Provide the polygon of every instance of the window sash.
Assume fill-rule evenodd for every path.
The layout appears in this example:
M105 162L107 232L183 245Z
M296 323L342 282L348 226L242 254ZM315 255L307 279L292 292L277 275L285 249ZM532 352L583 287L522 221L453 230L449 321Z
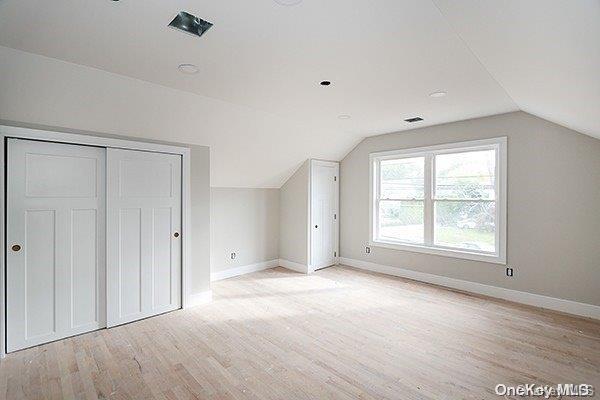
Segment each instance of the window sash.
M431 187L433 200L446 200L469 201L482 200L497 201L499 192L498 178L499 158L499 147L494 145L492 146L484 146L477 148L466 148L463 150L460 148L450 149L436 152L432 152L432 163L430 172L432 176ZM438 197L436 191L436 181L437 177L436 162L436 155L457 154L462 154L472 152L486 151L484 150L493 150L495 151L494 192L494 199L476 199L462 198ZM425 174L427 174L426 170Z
M409 199L405 200L389 199L378 199L376 202L377 213L379 213L381 209L381 202L400 202L421 203L423 206L423 213L425 218L425 203L424 199L414 199L416 200ZM377 226L378 237L383 240L395 240L391 237L380 235L379 229L381 224L381 220L379 217L376 222ZM417 242L406 240L401 242L403 243L410 244L425 245L425 240L422 242Z
M423 158L423 171L426 175L426 170L425 159L424 155L420 154L415 156L398 157L383 159L378 159L378 172L379 170L378 179L378 197L381 200L399 200L401 201L424 200L426 196L426 187L423 188L423 197L381 197L381 193L384 191L382 187L383 183L381 177L381 169L382 171L381 165L382 161L409 159Z
M433 250L437 249L444 250L454 253L460 253L479 254L492 257L503 258L505 243L499 242L505 239L505 235L501 235L501 230L505 229L505 222L502 218L505 214L505 193L501 193L501 180L506 178L501 175L505 154L501 154L502 146L502 139L483 140L492 144L472 145L467 144L463 147L458 143L447 147L441 146L433 146L436 148L411 151L388 152L371 155L372 178L371 191L372 196L371 223L371 244L384 243L396 244L402 246L417 247L421 246L411 242L393 239L387 237L383 238L379 235L380 215L380 201L422 201L424 206L424 242L422 247ZM495 248L493 252L446 246L435 244L435 202L468 202L495 203L495 217L494 222L495 242ZM435 194L435 181L436 177L435 162L436 155L462 153L484 150L495 150L494 193L494 199L447 198L445 197L437 198ZM412 158L415 157L424 157L425 161L424 180L424 198L381 198L381 160Z
M432 241L431 245L435 247L445 248L460 251L464 250L469 251L477 252L477 253L494 255L498 250L499 246L498 239L499 241L498 230L498 209L498 202L495 200L482 199L478 200L462 200L458 201L453 199L434 199L432 211L434 220L433 221L433 232ZM474 250L453 246L446 246L436 243L435 242L435 228L436 224L435 217L435 207L436 203L455 203L453 202L484 203L495 203L494 231L494 239L495 251Z

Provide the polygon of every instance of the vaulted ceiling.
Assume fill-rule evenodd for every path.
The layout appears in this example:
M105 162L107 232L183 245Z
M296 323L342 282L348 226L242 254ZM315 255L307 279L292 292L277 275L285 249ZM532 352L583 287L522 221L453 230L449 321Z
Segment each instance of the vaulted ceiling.
M78 0L0 0L0 117L5 119L211 146L211 182L213 186L279 187L299 163L309 157L339 159L366 136L521 109L593 136L600 137L600 2L594 0L553 1L549 0L413 0L326 0L304 0L294 6L283 6L272 0L171 0ZM166 27L173 17L183 9L215 24L201 39ZM184 63L196 64L200 73L184 75L176 67ZM403 119L419 115L425 121L409 125ZM435 91L448 92L444 98L429 97ZM319 86L321 80L331 80L331 86Z

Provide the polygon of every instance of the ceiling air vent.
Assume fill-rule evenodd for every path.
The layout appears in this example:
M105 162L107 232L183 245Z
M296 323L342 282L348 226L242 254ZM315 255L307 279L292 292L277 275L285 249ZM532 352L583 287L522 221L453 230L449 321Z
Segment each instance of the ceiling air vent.
M186 12L181 11L173 20L169 25L171 27L182 31L186 33L194 35L200 37L213 26L213 24L200 18Z
M411 123L422 121L423 121L423 118L419 117L414 117L406 119L404 121Z

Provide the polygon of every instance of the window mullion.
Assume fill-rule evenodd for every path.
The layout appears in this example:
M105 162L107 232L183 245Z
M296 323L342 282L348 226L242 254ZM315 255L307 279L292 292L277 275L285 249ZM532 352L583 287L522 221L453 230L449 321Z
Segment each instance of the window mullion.
M433 154L427 154L425 157L424 182L424 240L426 245L432 245L434 232L433 231L434 218L433 205L433 200L434 192L433 194L434 171L434 158Z
M381 161L382 160L378 159L375 164L376 171L375 172L376 185L375 190L376 191L375 196L375 205L373 226L372 228L375 233L375 238L379 238L379 230L380 222L379 224L380 214L381 187Z

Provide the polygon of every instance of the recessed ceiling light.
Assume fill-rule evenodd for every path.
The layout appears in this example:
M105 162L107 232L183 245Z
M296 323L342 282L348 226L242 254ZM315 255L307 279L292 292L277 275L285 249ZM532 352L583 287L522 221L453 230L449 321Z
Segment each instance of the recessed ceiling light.
M436 91L438 92L434 92L428 95L433 98L438 98L443 97L447 95L447 92L443 91Z
M196 74L199 72L199 68L195 65L191 64L182 64L178 66L179 71L185 74L187 74L191 75Z
M274 0L275 2L276 3L283 6L293 6L298 4L302 2L302 0Z
M330 81L322 81L321 80L320 85L324 86L328 86L332 84L331 83Z
M351 116L346 114L342 114L338 116L338 119L345 120L352 118L351 117Z

